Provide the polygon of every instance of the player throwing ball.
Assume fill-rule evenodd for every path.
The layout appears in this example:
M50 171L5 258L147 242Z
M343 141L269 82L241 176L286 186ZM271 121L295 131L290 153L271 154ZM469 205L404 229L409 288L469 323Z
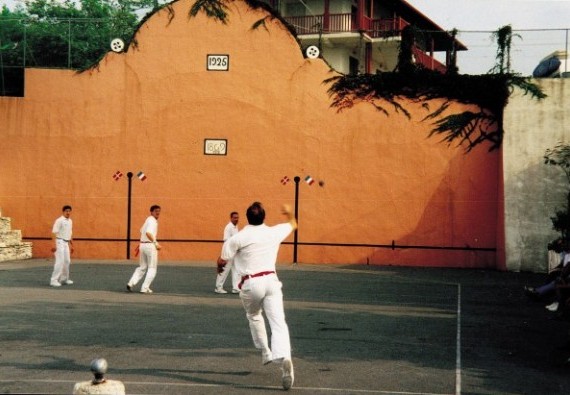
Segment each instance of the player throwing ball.
M291 232L297 228L297 223L289 205L283 205L282 212L287 218L288 222L270 227L264 224L265 212L262 203L254 202L246 211L248 225L241 231L224 242L221 254L217 261L218 267L223 267L232 257L234 268L241 277L240 288L240 298L245 309L253 341L256 348L262 350L262 364L268 364L272 362L280 364L282 371L282 385L285 390L291 389L294 381L294 372L291 357L291 350L289 332L285 319L282 289L282 285L276 274L276 261L280 244ZM269 346L263 311L268 319L271 329L271 348Z

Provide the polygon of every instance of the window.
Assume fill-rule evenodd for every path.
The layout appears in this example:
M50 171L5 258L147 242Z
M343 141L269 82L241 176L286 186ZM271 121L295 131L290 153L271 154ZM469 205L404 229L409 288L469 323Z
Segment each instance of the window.
M0 96L24 97L24 67L0 67Z

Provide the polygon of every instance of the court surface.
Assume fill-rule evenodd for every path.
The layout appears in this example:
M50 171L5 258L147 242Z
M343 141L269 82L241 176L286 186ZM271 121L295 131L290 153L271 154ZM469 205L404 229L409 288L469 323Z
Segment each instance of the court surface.
M540 283L544 275L477 270L324 265L282 264L277 267L284 289L286 314L291 336L295 374L294 394L570 394L570 374L567 321L551 319L553 315L540 304L526 299L522 292L522 285ZM254 349L243 309L238 295L213 293L216 273L213 262L160 262L157 276L153 284L154 294L126 293L125 285L137 264L133 261L75 261L72 266L73 285L54 289L48 286L52 265L51 260L36 259L0 264L0 393L71 393L75 382L92 379L89 367L92 359L103 356L109 363L108 379L122 380L129 394L274 394L282 392L278 365L262 366L260 354Z

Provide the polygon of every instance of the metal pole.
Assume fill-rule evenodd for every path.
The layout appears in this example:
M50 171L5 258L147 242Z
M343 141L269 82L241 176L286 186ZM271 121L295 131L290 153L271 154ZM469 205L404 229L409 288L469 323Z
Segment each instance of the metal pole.
M23 66L25 69L26 65L26 58L27 40L27 25L28 24L24 23L23 40L24 41L23 48Z
M68 21L68 68L71 68L71 18L69 18Z
M299 175L294 177L295 187L295 207L294 211L295 218L298 224L298 212L299 190L299 185L300 179ZM298 227L296 228L294 232L294 242L293 259L293 263L296 264L297 262L297 258L298 236Z
M564 63L564 72L567 72L568 70L568 29L566 29L566 48L564 49L566 53L566 61Z
M127 238L126 236L127 244L127 248L126 255L127 259L130 259L130 245L131 223L131 202L132 182L133 173L129 172L127 173L128 181L128 194L127 223Z

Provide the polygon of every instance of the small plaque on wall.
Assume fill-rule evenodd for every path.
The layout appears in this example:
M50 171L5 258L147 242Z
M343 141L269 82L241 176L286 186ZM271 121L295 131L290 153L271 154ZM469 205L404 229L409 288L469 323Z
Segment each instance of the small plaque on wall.
M204 155L227 155L227 139L204 139Z
M229 71L229 55L225 54L207 54L207 71Z

